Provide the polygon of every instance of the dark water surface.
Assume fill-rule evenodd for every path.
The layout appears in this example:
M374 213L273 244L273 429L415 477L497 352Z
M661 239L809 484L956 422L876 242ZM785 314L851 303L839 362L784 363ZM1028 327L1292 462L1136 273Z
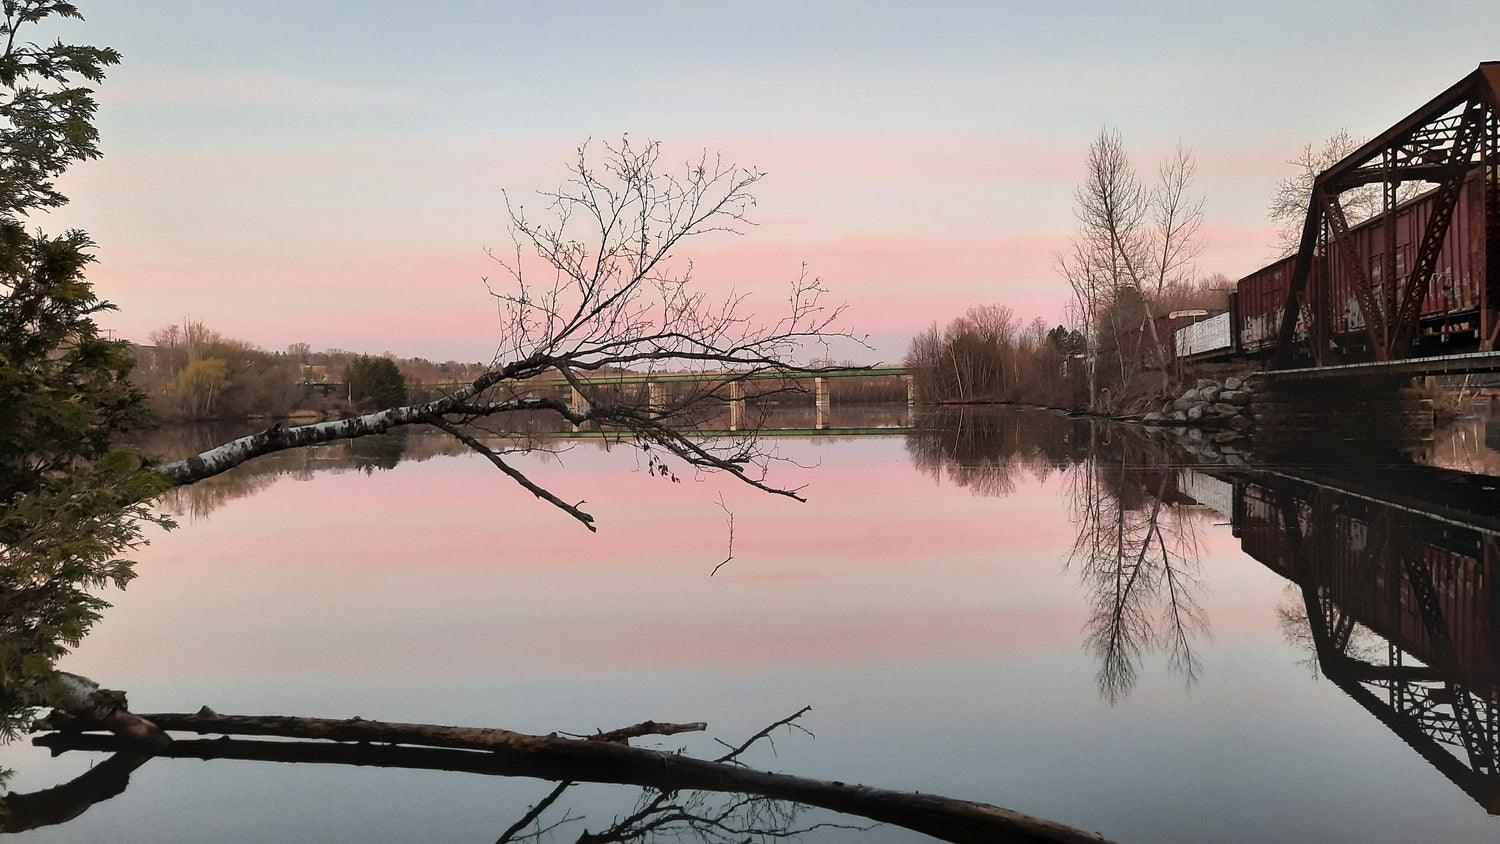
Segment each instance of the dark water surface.
M138 554L138 577L62 667L129 692L132 710L323 716L587 733L648 720L709 722L709 732L654 741L706 757L808 704L803 733L781 731L745 759L758 768L988 802L1099 832L1115 841L1488 841L1500 839L1496 672L1500 641L1500 501L1482 479L1418 468L1211 465L1124 428L1025 411L972 410L923 416L908 434L779 438L774 482L806 486L807 504L766 495L717 477L656 478L631 449L581 439L519 463L566 501L586 500L601 528L593 535L446 441L421 433L276 455L175 495L182 526ZM553 787L537 780L329 765L154 759L133 773L128 787L67 823L13 836L14 841L493 841ZM543 821L582 817L537 840L573 841L629 812L640 790L579 785ZM1 749L13 792L36 791L74 778L104 757L75 751L55 759L20 741ZM1438 445L1440 461L1476 470L1491 462L1481 423ZM896 827L863 832L819 827L802 841L925 841ZM792 825L856 822L808 809ZM905 424L896 410L845 425Z

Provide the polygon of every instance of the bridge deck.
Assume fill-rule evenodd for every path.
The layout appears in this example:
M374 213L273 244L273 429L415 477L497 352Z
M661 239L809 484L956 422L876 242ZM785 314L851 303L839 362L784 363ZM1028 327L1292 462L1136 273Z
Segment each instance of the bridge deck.
M1312 380L1330 378L1373 377L1412 377L1434 375L1500 372L1500 352L1475 352L1469 353L1397 360L1257 372L1253 377L1279 382Z

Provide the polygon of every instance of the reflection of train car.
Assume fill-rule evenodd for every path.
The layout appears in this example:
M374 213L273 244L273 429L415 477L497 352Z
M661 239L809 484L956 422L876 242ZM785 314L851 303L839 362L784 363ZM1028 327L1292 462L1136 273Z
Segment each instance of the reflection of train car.
M1355 261L1368 275L1374 300L1380 302L1395 295L1406 283L1438 199L1435 188L1395 207L1389 215L1379 215L1350 228L1351 255L1334 243L1314 257L1294 335L1303 347L1314 335L1357 357L1367 350L1366 320L1355 291ZM1482 167L1474 169L1464 183L1421 305L1419 343L1442 343L1465 348L1478 346L1480 330L1479 311L1486 299L1486 221ZM1274 350L1297 256L1290 255L1239 279L1229 307L1229 331L1218 331L1207 341L1192 334L1203 330L1190 327L1176 331L1176 348L1180 357L1198 359L1266 356ZM1387 245L1394 241L1392 260L1386 261ZM1386 286L1387 266L1395 285ZM1388 216L1395 236L1387 232Z
M1312 646L1319 671L1489 812L1500 816L1500 581L1500 496L1492 477L1440 470L1406 472L1394 483L1389 473L1348 472L1315 479L1256 473L1225 477L1235 488L1232 524L1245 552L1297 585L1304 617L1284 606L1287 634Z
M1291 497L1307 571L1299 571L1284 516L1282 495L1290 494L1247 482L1240 484L1233 523L1247 553L1281 575L1302 584L1310 574L1321 597L1344 613L1426 664L1454 671L1470 683L1495 682L1495 602L1500 599L1485 559L1484 534L1343 495L1314 504L1300 494ZM1491 558L1495 541L1490 537Z

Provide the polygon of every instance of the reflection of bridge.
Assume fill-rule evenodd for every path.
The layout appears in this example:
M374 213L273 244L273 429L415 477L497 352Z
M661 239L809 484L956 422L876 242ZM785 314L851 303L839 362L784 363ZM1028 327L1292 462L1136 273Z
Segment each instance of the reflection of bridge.
M1231 522L1246 554L1299 585L1316 655L1323 673L1492 814L1500 814L1500 584L1496 578L1500 555L1500 479L1421 467L1401 467L1397 479L1389 467L1315 478L1260 471L1230 473L1185 471L1181 488L1231 506Z

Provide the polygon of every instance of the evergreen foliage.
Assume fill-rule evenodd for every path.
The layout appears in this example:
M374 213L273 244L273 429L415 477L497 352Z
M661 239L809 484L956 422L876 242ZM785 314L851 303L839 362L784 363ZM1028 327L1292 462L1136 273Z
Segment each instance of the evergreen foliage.
M388 358L363 355L349 364L344 371L343 380L347 388L350 402L358 407L369 409L383 409L404 405L408 399L408 388L404 377L394 362Z
M50 17L83 18L74 4L49 0L0 0L5 22L0 23L0 36L5 43L0 59L0 213L12 215L36 208L56 208L68 201L55 187L54 179L76 161L98 158L97 131L92 122L96 108L92 89L79 84L80 80L93 83L103 80L105 68L120 62L120 54L113 49L55 43L47 47L19 40L22 29Z
M143 421L143 395L126 380L133 362L126 343L103 339L92 317L112 307L98 298L84 276L93 245L85 233L73 230L56 237L26 230L25 213L66 203L52 182L72 162L98 157L92 91L78 82L97 82L120 57L113 49L56 44L46 48L21 40L22 29L49 17L80 18L72 3L1 0L3 52L0 56L0 732L9 737L29 727L32 708L47 704L56 659L79 641L106 603L89 590L130 580L132 564L117 555L142 543L142 524L152 519L167 524L142 504L168 485L143 468L136 454L112 445L112 436Z

